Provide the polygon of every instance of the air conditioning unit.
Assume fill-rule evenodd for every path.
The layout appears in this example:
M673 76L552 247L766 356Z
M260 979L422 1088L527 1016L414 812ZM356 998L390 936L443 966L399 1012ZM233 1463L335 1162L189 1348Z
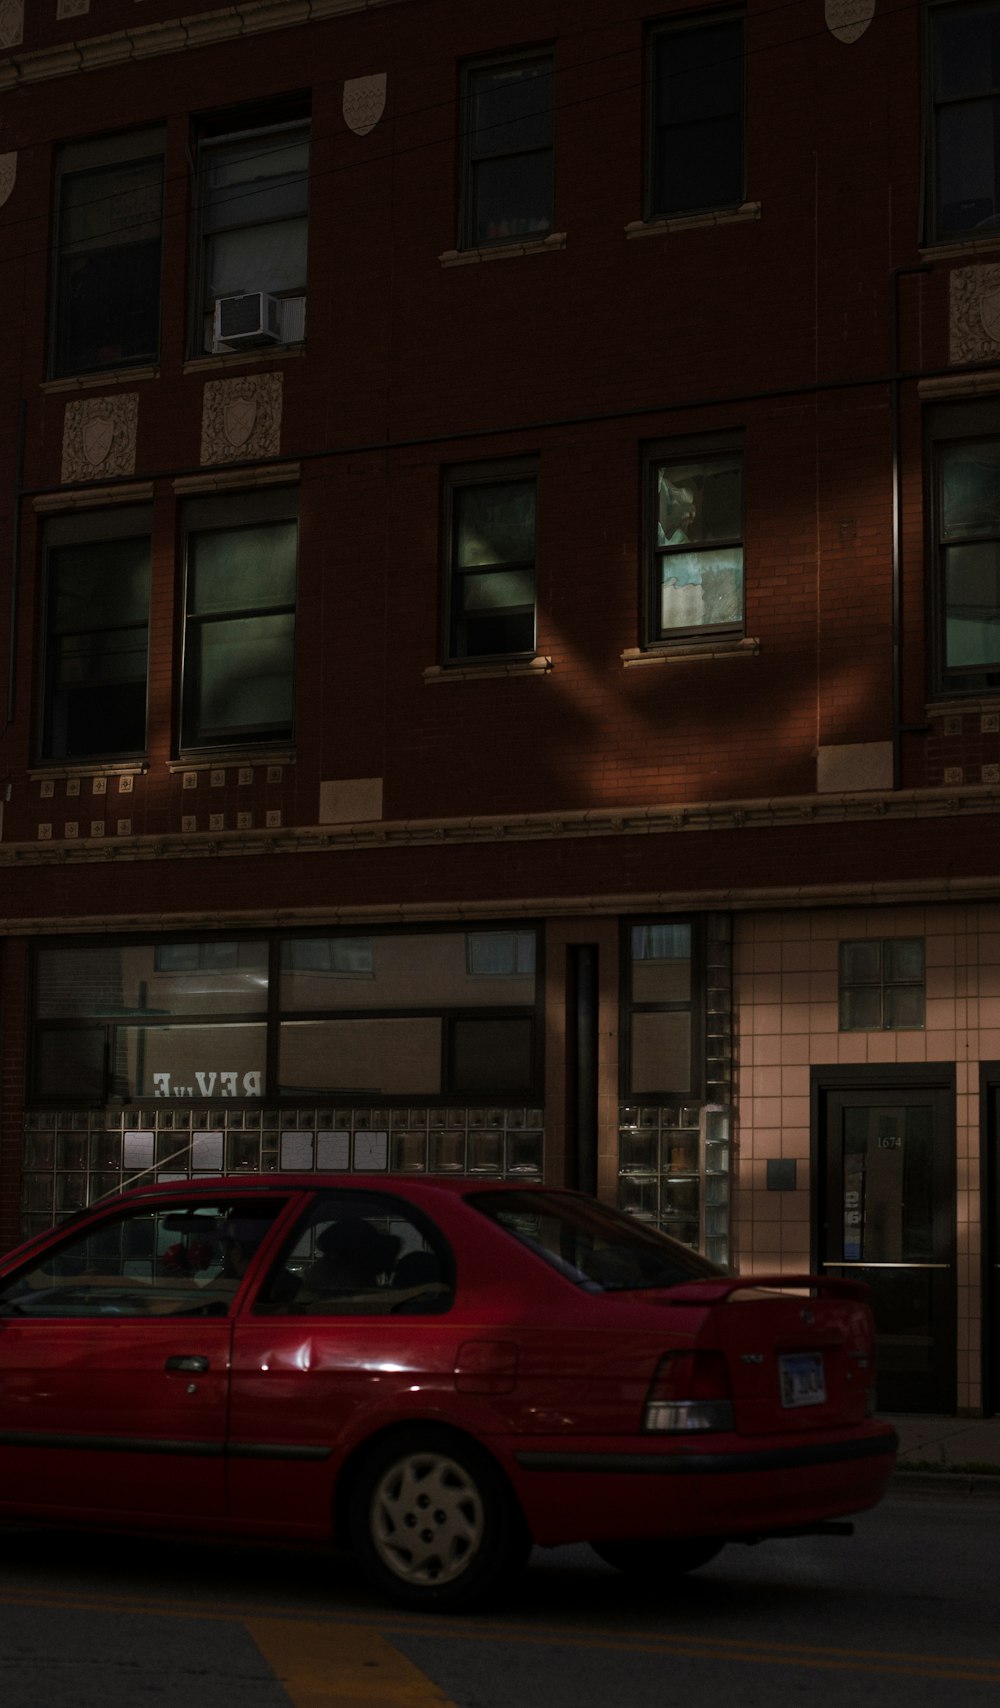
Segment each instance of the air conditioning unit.
M215 304L215 343L235 348L250 347L282 342L281 315L281 302L266 292L250 292L243 295L219 298Z

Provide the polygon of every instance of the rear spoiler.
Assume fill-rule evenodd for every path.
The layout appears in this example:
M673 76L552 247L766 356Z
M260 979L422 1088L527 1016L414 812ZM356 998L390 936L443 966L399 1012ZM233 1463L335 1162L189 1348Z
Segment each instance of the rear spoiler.
M681 1283L669 1289L670 1304L709 1305L728 1301L735 1292L758 1289L780 1289L806 1293L815 1298L839 1298L864 1302L871 1298L871 1287L865 1282L807 1274L776 1273L731 1277Z

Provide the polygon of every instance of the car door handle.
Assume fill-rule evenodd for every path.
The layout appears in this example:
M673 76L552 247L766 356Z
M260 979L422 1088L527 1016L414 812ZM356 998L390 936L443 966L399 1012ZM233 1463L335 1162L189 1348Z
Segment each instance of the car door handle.
M176 1371L186 1373L206 1373L209 1368L209 1359L201 1355L175 1355L167 1358L165 1362L165 1370L170 1371Z

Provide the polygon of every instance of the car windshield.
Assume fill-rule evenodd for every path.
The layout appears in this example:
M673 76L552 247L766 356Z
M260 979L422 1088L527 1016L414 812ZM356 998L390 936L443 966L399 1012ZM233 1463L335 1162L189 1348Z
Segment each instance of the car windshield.
M566 1192L527 1191L523 1192L482 1192L469 1196L470 1204L544 1259L575 1284L594 1293L671 1287L690 1280L720 1277L725 1272L698 1253L629 1216L583 1196Z

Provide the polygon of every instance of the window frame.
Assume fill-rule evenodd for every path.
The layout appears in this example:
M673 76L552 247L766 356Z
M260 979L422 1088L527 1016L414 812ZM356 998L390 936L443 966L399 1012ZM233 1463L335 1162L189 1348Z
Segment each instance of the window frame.
M152 600L152 566L153 510L151 505L126 505L106 510L78 511L45 519L41 537L42 572L41 579L41 607L35 750L39 764L61 765L83 763L93 760L143 759L149 748L149 642ZM140 746L100 748L83 753L54 751L53 726L58 675L57 644L60 638L54 627L56 600L54 584L57 553L77 547L122 543L145 540L149 549L146 624L136 622L72 632L111 635L145 631L145 681L143 701L143 738Z
M88 139L66 141L57 149L54 166L50 274L50 303L48 341L48 378L63 379L149 366L158 362L162 327L162 290L166 133L165 126L150 126ZM70 338L63 298L63 264L69 249L62 232L67 205L66 188L69 178L143 166L156 160L160 167L160 191L156 320L151 348L132 356L118 355L106 361L78 364L68 359Z
M537 456L496 462L450 466L443 471L443 511L442 624L440 651L442 665L447 668L525 661L537 656L539 507L540 465ZM456 595L465 577L482 572L480 568L460 569L456 563L457 493L476 488L530 481L534 489L534 555L531 565L533 588L531 647L497 652L460 652L454 645L461 619L461 605ZM510 570L527 568L527 559L496 566Z
M644 181L643 209L646 222L692 217L742 205L746 197L747 55L745 11L730 7L719 11L702 11L658 19L647 26L644 59L645 68ZM738 25L740 30L740 74L739 133L738 192L735 198L674 206L664 206L658 182L661 155L657 145L661 127L657 125L658 68L659 44L669 38L702 30L715 29L725 25Z
M917 1032L926 1030L926 1000L927 970L925 937L848 938L838 941L838 1032L846 1034ZM852 990L876 990L879 998L879 1024L875 1026L844 1025L844 996ZM920 1021L912 1025L892 1025L887 1017L888 1008L887 997L890 991L919 989L923 1000L923 1013ZM902 944L919 944L921 949L922 971L920 978L894 979L887 978L887 947ZM858 979L850 980L845 978L846 951L858 945L871 946L877 944L879 952L879 981Z
M639 915L626 917L621 920L619 1089L621 1102L635 1105L680 1107L704 1102L706 1087L706 956L707 938L704 918L699 915ZM685 1090L634 1091L632 1085L633 1017L638 1013L687 1012L690 1017L690 1042L689 1087ZM638 1001L633 998L632 973L634 962L632 943L634 930L653 926L685 927L690 933L690 995L686 1001Z
M926 560L930 572L925 576L928 637L928 670L931 692L936 697L956 700L996 693L1000 687L1000 598L997 607L998 654L995 668L949 666L947 662L947 610L945 560L948 544L962 544L962 540L945 541L943 523L943 452L953 447L994 439L1000 447L1000 401L984 400L942 406L926 411L924 438ZM1000 507L998 503L996 535L997 549L1000 558Z
M1000 240L1000 145L994 167L994 183L997 214L993 216L991 238L989 224L984 228L983 222L946 233L940 229L939 184L941 153L939 146L939 114L945 108L952 108L973 100L993 99L997 113L997 130L1000 134L1000 79L990 96L967 96L939 102L935 95L936 57L936 20L945 13L983 11L998 8L988 0L943 0L943 4L926 4L923 9L923 126L924 188L922 219L922 241L928 247L958 246Z
M465 251L544 241L555 229L555 106L554 95L555 55L552 45L542 45L465 61L460 67L459 106L459 163L458 249ZM474 109L473 82L477 75L516 67L547 64L553 89L550 132L547 150L550 160L550 216L547 228L480 239L476 233L478 206L475 190L475 170L480 156L476 155L472 117ZM507 159L545 152L539 148L518 150Z
M306 171L306 274L300 290L267 291L279 301L307 301L313 128L309 95L292 95L269 103L203 115L193 124L191 140L192 190L192 231L189 288L190 320L188 343L190 359L238 353L216 343L214 332L214 311L217 298L209 296L206 281L206 245L215 232L209 229L207 187L212 151L224 146L284 134L304 133L309 158ZM278 217L241 226L219 228L226 230L252 231L283 222ZM271 347L277 349L302 341L299 335L287 339L283 326L281 339Z
M642 463L642 551L640 604L641 644L643 650L654 652L716 640L741 640L746 634L747 503L746 490L746 452L743 434L707 437L701 436L676 441L658 440L644 447ZM658 487L660 470L669 465L718 461L737 457L740 463L740 492L741 532L738 541L719 541L693 550L710 550L738 544L742 552L742 610L738 621L664 628L662 621L662 561L666 551L658 543Z
M180 516L182 573L180 579L176 756L233 751L286 749L295 745L297 718L299 623L299 556L300 520L298 488L290 486L261 491L192 498L183 505ZM261 724L195 732L197 691L204 681L199 669L200 649L194 641L211 623L292 616L292 641L290 670L291 706L288 726L268 732ZM277 525L293 521L296 529L293 601L279 600L264 608L249 606L199 615L190 610L192 579L192 540L199 536L231 534L254 527Z

